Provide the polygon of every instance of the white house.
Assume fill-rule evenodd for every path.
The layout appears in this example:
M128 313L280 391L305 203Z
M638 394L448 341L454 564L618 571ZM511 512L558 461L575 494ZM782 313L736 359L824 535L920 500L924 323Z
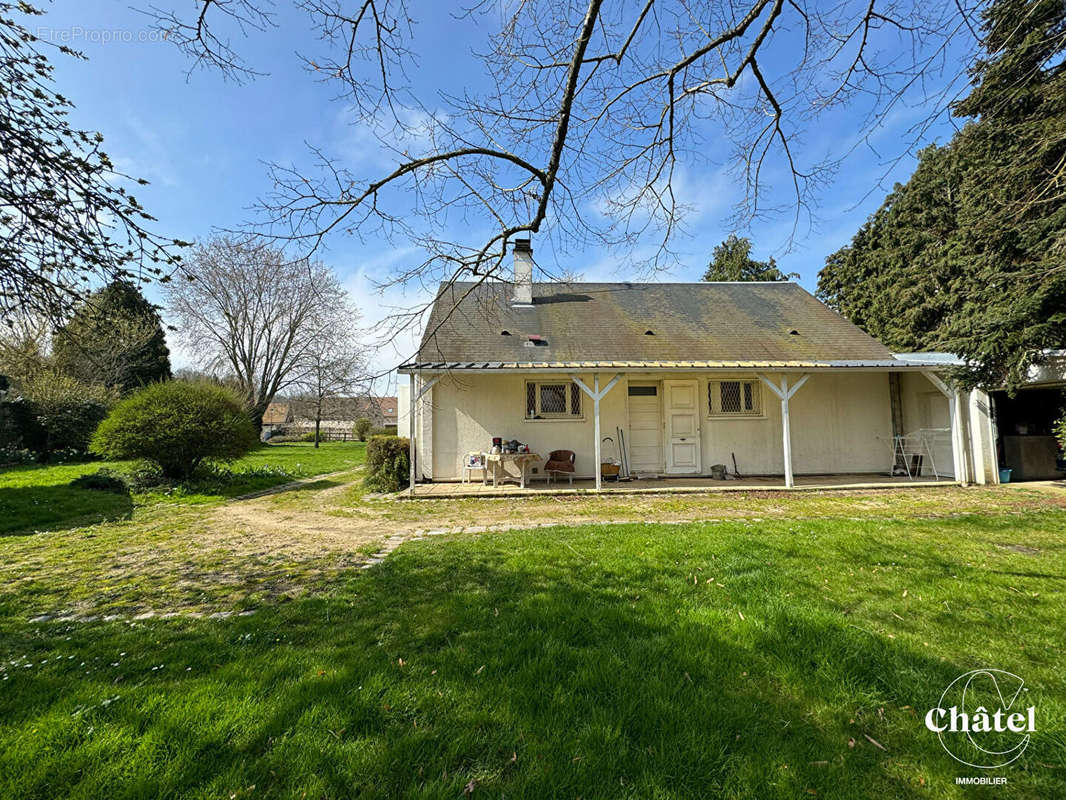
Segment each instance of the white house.
M493 281L445 284L438 293L416 358L399 369L411 382L400 385L401 435L412 436L412 472L418 481L457 481L466 452L490 450L493 437L519 440L541 455L563 449L576 452L576 477L599 479L601 459L619 455L617 431L622 430L630 472L670 476L708 476L714 464L736 465L745 476L779 476L790 487L796 475L890 475L893 469L893 437L921 438L931 449L918 465L922 475L940 474L961 482L997 482L994 439L987 398L982 392L957 392L945 381L943 359L898 356L794 283L532 283L532 253L527 239L516 241L514 283Z

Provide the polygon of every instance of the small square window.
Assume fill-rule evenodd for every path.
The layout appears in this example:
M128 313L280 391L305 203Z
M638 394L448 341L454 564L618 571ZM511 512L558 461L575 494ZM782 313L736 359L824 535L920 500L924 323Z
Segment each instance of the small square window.
M729 380L725 381L712 381L708 383L708 412L710 416L761 416L761 399L760 388L757 382L741 380Z
M554 381L556 382L526 382L526 419L552 419L580 417L582 412L580 387L571 382Z

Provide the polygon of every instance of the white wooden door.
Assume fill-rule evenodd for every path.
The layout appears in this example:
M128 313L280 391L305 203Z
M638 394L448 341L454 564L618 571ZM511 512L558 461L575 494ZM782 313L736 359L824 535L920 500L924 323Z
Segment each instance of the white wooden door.
M662 455L663 425L658 382L654 383L631 383L628 387L628 429L625 434L631 472L658 473L663 470Z
M670 474L699 474L701 470L700 420L699 385L697 380L664 381L666 432L666 472Z

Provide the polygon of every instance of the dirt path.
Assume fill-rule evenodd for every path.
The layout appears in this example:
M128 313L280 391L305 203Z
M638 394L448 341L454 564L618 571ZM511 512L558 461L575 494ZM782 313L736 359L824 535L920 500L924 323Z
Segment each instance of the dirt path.
M220 544L236 553L288 555L299 559L330 554L374 554L376 546L429 534L456 533L481 533L556 525L619 524L639 522L673 523L763 519L941 517L969 513L1014 513L1066 506L1066 492L1059 486L950 487L907 492L887 490L792 494L750 492L740 495L595 496L413 501L384 499L369 500L351 493L355 482L348 473L348 481L316 490L314 484L336 476L320 476L249 499L233 501L215 509L209 524ZM298 501L284 494L297 490L304 492Z
M640 522L664 525L703 522L839 519L929 519L971 514L992 516L1066 509L1066 491L1058 487L943 488L909 491L817 492L698 495L593 496L401 501L364 495L358 471L336 476L319 476L261 496L214 505L149 508L132 520L97 526L91 536L72 538L60 533L22 539L0 574L11 575L7 595L20 593L20 586L32 586L33 602L25 608L26 617L38 620L138 619L153 616L206 616L238 613L318 591L350 571L372 567L403 543L437 535L476 534L559 525L613 525Z

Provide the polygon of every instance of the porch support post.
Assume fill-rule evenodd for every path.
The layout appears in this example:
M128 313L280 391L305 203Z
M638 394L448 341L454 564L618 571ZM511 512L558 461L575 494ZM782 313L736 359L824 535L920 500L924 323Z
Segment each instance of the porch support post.
M594 412L595 466L595 487L597 491L601 490L602 478L601 457L600 424L600 400L599 373L594 374L593 397Z
M793 488L794 482L792 463L790 425L789 402L792 397L808 380L810 374L803 374L790 388L786 374L781 376L779 386L775 385L766 375L759 374L760 380L781 400L782 432L783 456L784 464L785 484L786 488Z
M415 391L418 386L415 373L411 373L409 413L409 496L413 497L415 493L417 449L416 444L416 435L420 438L420 434L416 434L416 408L421 408L421 401L424 395L440 380L440 376L436 376L427 383L423 384L419 390ZM417 424L421 426L420 417Z
M599 373L593 373L593 388L591 389L576 375L570 375L573 382L588 396L593 399L594 419L594 433L595 441L594 446L595 462L595 487L598 492L602 487L601 462L600 411L600 401L615 385L621 377L620 373L615 375L602 391L600 390Z
M962 420L959 411L959 394L957 390L950 386L939 376L929 370L921 372L946 398L948 403L950 426L950 436L952 448L954 477L958 482L967 483L967 478L965 464L965 455L963 451L965 441L961 426Z
M413 498L415 490L416 455L415 419L416 397L416 374L412 373L410 377L409 402L408 427L409 439L409 496Z

